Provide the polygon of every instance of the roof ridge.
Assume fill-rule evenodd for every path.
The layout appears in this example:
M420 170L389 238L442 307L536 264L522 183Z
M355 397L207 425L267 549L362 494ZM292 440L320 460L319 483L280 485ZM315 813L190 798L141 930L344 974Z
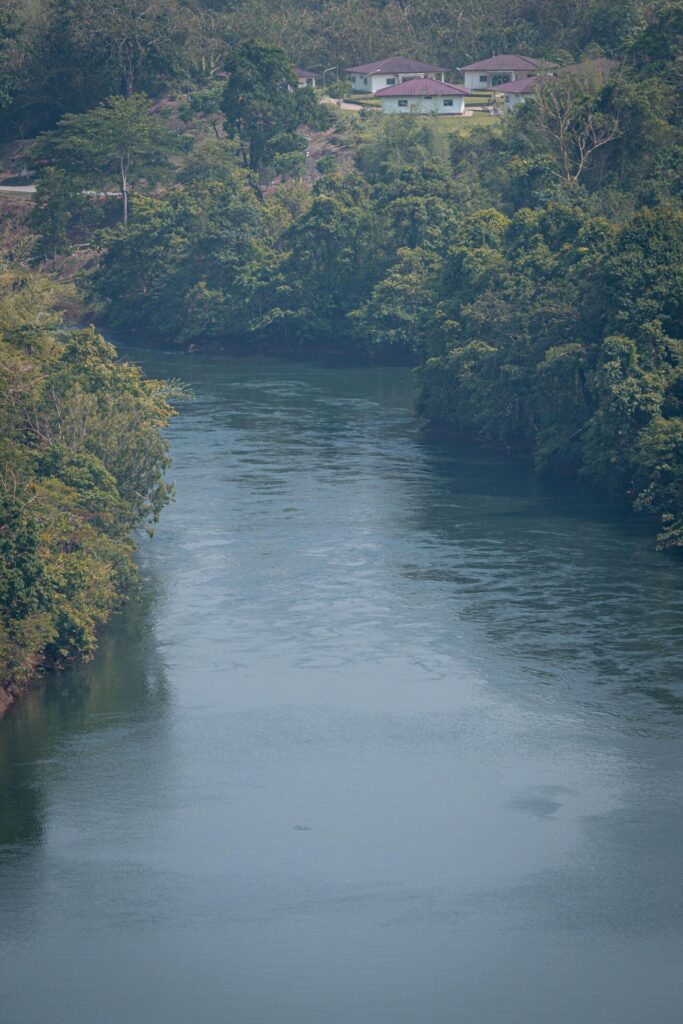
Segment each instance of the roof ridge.
M381 97L386 96L423 96L448 94L453 95L470 95L470 90L461 85L441 81L428 78L413 78L413 79L377 90L375 96Z

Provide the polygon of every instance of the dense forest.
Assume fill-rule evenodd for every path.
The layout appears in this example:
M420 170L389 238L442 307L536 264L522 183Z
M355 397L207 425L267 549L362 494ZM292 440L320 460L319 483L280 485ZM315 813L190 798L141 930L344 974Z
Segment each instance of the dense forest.
M632 39L661 4L639 0L373 0L124 0L5 0L0 11L0 125L6 137L51 126L62 114L85 111L112 94L131 95L134 91L158 95L170 87L188 90L210 81L239 43L253 36L283 48L296 64L331 71L398 51L452 68L497 52L530 53L555 59L568 58L596 45L610 55L622 55Z
M85 250L78 286L100 322L186 348L204 345L248 351L326 352L413 365L419 378L418 410L425 419L461 435L534 457L539 472L584 480L654 517L661 547L683 551L683 454L681 120L683 5L679 0L568 3L448 0L440 2L235 2L10 0L0 12L0 134L36 172L37 190L21 244L9 248L0 281L0 548L0 657L5 687L18 685L39 663L55 664L93 651L96 629L121 599L131 581L131 529L156 518L168 496L163 428L171 414L169 388L146 380L95 333L61 327L54 292L76 247ZM369 106L356 113L322 102L318 90L296 88L295 63L326 71L332 95L347 91L336 79L347 64L395 51L451 67L504 50L552 59L561 69L515 112L501 119L482 114L451 129L434 117L384 118Z

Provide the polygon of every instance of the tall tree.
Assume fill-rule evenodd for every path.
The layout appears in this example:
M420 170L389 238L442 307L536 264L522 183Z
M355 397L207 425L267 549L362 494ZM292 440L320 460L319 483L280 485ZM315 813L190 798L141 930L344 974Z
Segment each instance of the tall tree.
M160 120L149 112L149 101L143 93L127 97L112 96L93 110L83 114L68 114L62 118L56 130L43 137L43 149L58 164L75 175L85 188L106 191L116 186L120 189L124 225L128 222L128 203L130 187L141 180L153 181L168 167L170 154L178 149L179 141Z
M186 71L192 24L191 12L177 0L88 0L50 0L47 12L47 30L43 56L49 85L89 106L111 93L130 96L141 89L154 90L163 83L178 77Z
M37 185L35 200L29 219L31 226L38 234L43 254L52 258L54 264L59 254L69 249L75 231L89 219L92 221L96 212L89 199L62 168L52 167L47 169Z
M556 158L558 176L570 183L578 182L590 166L592 159L598 151L616 141L622 133L620 112L615 109L608 111L601 109L598 97L587 92L583 84L574 78L566 77L557 81L551 80L536 89L529 107L529 119L541 137L545 139Z
M303 123L329 121L330 115L323 110L309 91L298 89L293 64L283 49L255 40L249 40L235 48L225 65L229 76L222 99L222 108L225 115L225 128L228 135L239 138L244 166L257 172L270 165L277 154L295 152L301 149L301 139L296 136L297 128Z

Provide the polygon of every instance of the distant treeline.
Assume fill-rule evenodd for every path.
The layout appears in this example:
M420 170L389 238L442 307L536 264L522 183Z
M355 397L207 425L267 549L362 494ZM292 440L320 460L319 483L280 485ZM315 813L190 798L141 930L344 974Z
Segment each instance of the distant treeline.
M657 0L4 0L0 10L0 130L6 139L51 127L64 113L85 111L111 95L128 95L142 91L154 97L173 90L186 91L208 82L240 41L253 36L283 48L294 62L329 72L328 81L346 66L399 53L453 68L497 52L514 52L562 60L599 46L609 55L621 53L659 6Z

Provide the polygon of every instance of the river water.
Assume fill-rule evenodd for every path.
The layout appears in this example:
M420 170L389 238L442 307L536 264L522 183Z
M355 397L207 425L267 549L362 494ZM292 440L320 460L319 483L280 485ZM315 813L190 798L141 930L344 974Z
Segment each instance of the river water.
M177 496L152 540L141 543L144 594L105 630L97 659L39 687L0 724L0 1020L13 1024L678 1024L683 1020L682 891L683 572L655 551L650 534L592 500L541 486L524 467L423 437L412 415L412 376L403 369L357 369L135 353L151 373L188 380L197 394L171 428Z

